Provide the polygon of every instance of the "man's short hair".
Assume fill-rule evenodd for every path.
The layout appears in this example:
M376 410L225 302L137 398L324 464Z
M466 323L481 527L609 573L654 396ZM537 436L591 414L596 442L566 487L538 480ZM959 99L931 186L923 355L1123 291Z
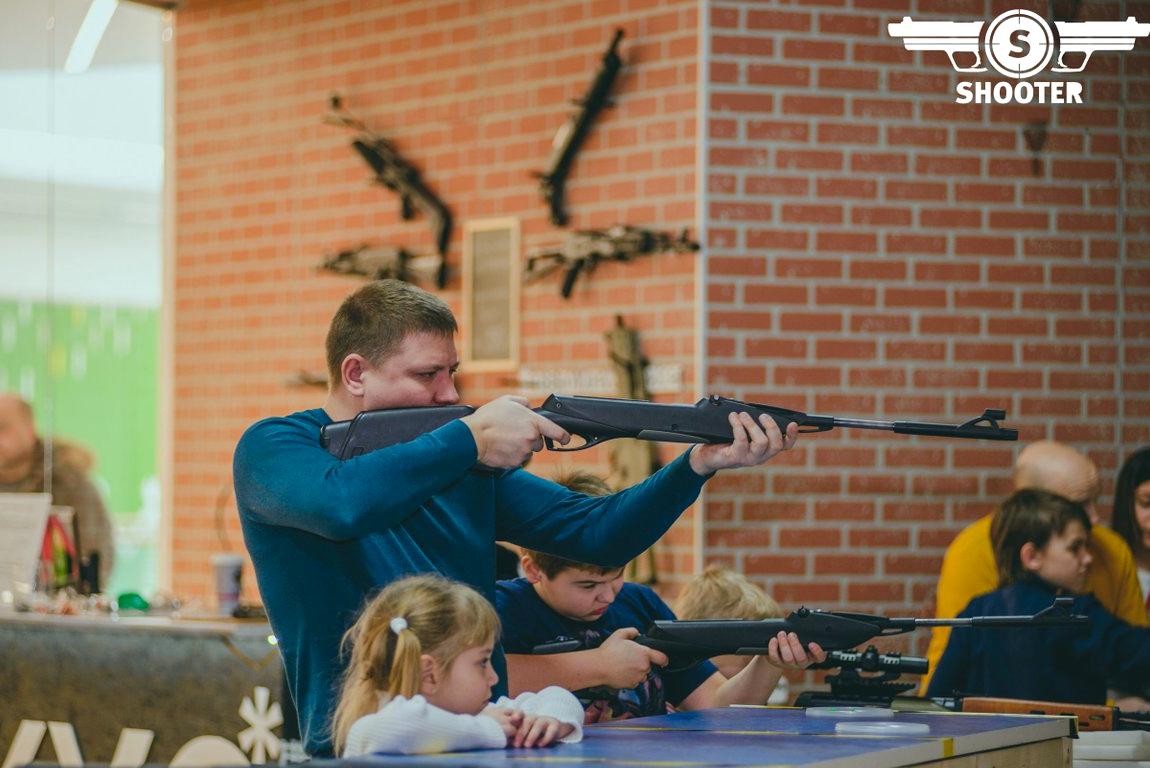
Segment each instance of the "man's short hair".
M398 352L407 336L414 333L432 333L450 337L458 331L458 325L448 305L436 296L413 285L394 279L371 281L345 299L332 319L326 339L326 352L330 387L339 386L343 361L349 354L360 354L374 366Z
M606 575L620 570L620 567L608 567L575 561L535 550L523 549L521 554L527 557L551 580L563 571L573 569L583 570L600 575ZM606 496L613 492L600 476L587 472L571 472L556 478L555 482L575 492L591 496Z
M993 517L990 534L999 576L999 586L1003 587L1018 581L1030 574L1021 561L1021 548L1028 542L1040 549L1047 545L1052 536L1062 534L1070 522L1078 521L1088 534L1091 528L1089 515L1083 505L1053 493L1034 489L1023 489L1016 492L1004 501Z

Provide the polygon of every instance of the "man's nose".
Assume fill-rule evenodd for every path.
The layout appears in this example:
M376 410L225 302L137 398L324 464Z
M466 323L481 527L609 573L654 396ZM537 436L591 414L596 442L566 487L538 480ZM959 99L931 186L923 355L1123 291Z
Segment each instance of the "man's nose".
M456 404L459 400L459 395L452 378L448 377L444 382L439 385L435 394L435 399L437 403L447 405Z

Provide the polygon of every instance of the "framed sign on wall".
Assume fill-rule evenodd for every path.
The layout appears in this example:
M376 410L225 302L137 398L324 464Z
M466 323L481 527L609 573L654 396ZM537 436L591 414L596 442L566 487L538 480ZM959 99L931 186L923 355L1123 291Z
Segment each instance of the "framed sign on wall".
M464 224L463 263L463 359L470 371L485 371L516 369L519 361L520 236L519 221L515 217L469 221Z

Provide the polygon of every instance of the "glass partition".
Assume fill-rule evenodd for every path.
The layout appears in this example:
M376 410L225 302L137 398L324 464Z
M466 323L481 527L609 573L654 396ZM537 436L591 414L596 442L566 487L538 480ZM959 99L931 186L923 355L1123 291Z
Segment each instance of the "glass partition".
M160 509L157 444L162 247L164 41L169 21L163 11L131 3L78 0L8 0L0 5L0 392L14 393L32 405L37 432L48 446L42 461L43 477L61 486L60 467L71 462L92 481L111 519L115 566L103 586L105 592L137 591L148 596L159 585ZM109 14L104 28L93 33L91 15ZM95 50L85 67L83 48Z

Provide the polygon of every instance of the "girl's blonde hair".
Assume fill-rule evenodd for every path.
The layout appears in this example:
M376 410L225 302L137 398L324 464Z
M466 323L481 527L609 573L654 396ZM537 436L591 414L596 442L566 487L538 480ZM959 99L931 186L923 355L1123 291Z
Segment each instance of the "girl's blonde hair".
M434 575L420 575L401 579L387 586L369 602L356 622L345 634L341 646L341 656L350 658L342 683L340 699L334 716L333 731L336 754L341 752L352 724L360 718L378 710L382 700L400 695L410 698L420 692L422 677L421 655L430 654L445 671L464 650L496 641L499 631L499 621L492 604L470 586ZM393 619L404 619L406 627L397 632L392 626Z
M784 613L775 601L737 572L711 565L703 573L689 582L676 603L676 616L682 620L727 619L757 620L781 617Z

